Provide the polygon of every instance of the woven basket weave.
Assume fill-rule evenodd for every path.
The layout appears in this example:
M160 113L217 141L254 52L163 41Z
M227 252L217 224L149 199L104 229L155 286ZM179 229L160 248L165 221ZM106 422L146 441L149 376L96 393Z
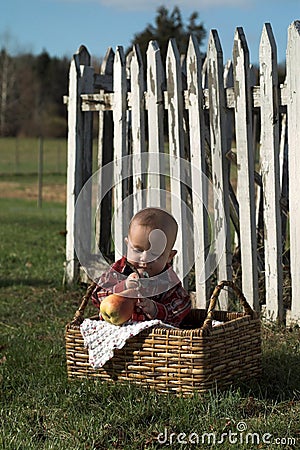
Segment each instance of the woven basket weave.
M211 298L208 310L193 309L185 320L183 325L184 329L173 329L157 326L147 329L129 340L121 350L115 350L114 357L110 360L100 369L95 370L89 365L88 352L84 345L80 329L85 309L95 285L89 287L79 308L76 312L73 321L66 326L66 352L68 377L72 379L79 378L92 378L110 381L130 381L165 393L170 392L185 395L189 395L196 391L204 392L216 386L225 387L231 384L235 379L247 379L259 376L261 372L261 336L260 321L257 314L253 311L236 285L230 281L222 281L215 288ZM243 313L236 313L215 310L216 303L220 292L226 286L231 287L237 296L243 308ZM225 322L221 325L212 328L212 320Z

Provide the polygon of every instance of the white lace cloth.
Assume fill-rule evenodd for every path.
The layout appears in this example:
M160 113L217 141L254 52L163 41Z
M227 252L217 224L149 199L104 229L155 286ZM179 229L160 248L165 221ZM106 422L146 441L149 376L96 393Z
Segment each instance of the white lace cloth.
M89 354L89 362L94 369L100 369L107 361L113 357L114 353L114 349L121 349L126 343L128 339L138 334L142 331L155 325L161 325L170 328L175 328L170 325L168 325L157 319L148 321L138 322L131 321L126 323L121 326L116 326L104 321L97 321L89 319L85 319L81 325L80 328L84 341L84 345L88 348Z

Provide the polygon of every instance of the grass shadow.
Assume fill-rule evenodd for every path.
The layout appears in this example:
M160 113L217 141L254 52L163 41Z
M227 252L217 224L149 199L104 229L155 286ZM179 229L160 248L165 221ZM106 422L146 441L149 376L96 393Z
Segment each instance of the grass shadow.
M282 328L274 326L269 329L263 329L264 339L263 338L262 367L262 374L260 380L253 380L249 383L240 383L241 392L246 395L251 394L259 399L274 402L300 401L300 373L299 369L300 365L300 333L299 328L290 329Z
M0 288L15 287L25 286L36 287L48 287L54 284L54 283L53 279L35 278L18 278L12 279L6 278L8 279L0 279ZM63 276L61 278L63 281Z

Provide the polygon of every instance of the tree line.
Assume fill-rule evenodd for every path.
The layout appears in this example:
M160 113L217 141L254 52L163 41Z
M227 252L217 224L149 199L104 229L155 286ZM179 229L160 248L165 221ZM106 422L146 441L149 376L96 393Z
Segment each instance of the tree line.
M68 89L68 72L70 62L68 58L53 58L45 51L38 55L28 53L12 56L3 48L0 53L0 136L41 136L60 137L66 135L66 108L62 100Z
M4 46L0 52L0 136L30 136L65 137L67 133L67 109L63 102L63 96L68 93L68 75L70 59L66 57L62 58L52 57L44 50L40 55L34 55L30 53L23 53L16 56L11 56ZM153 24L149 24L140 32L133 35L130 47L126 49L126 55L130 52L134 43L139 45L145 63L147 47L150 40L156 40L160 47L163 62L166 57L168 42L171 37L175 38L180 53L186 54L189 36L193 34L197 38L200 48L206 36L206 32L203 23L199 21L199 16L197 12L193 12L185 23L179 8L175 6L172 11L162 6L157 9ZM285 78L285 64L279 64L279 83L283 83ZM95 70L99 71L100 61L92 59Z
M66 57L62 58L52 57L44 50L40 55L34 55L30 53L22 53L13 57L4 46L0 51L0 136L30 136L63 137L67 134L66 107L63 103L63 96L68 93L68 75L70 60ZM162 59L165 59L168 41L171 36L175 38L180 52L185 52L190 33L194 33L198 40L200 45L205 37L206 32L202 23L198 21L198 12L192 13L187 24L184 23L180 10L176 7L171 11L162 6L157 9L154 25L148 24L143 31L134 35L130 47L126 50L127 54L134 44L139 44L144 59L149 40L156 40L161 48Z

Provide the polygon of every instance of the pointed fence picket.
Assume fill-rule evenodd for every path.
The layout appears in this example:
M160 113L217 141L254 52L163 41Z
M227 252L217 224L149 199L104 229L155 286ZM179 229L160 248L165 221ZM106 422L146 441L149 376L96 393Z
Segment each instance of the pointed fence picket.
M165 167L163 167L163 160L159 159L159 154L164 152L164 86L165 78L164 71L161 59L160 50L156 41L150 41L147 52L147 80L146 103L146 107L148 111L148 151L152 154L157 154L157 158L150 158L148 167L148 171L151 175L148 179L148 186L147 206L166 207L165 191L165 180L159 174L165 173Z
M96 191L101 202L95 219L97 244L106 257L113 247L116 259L125 253L124 241L129 221L133 214L145 206L161 206L173 213L180 226L176 246L178 253L174 266L181 279L195 292L195 306L205 308L214 280L234 277L240 284L249 303L258 311L263 302L263 313L269 320L283 320L286 314L289 323L300 321L299 282L300 248L297 232L300 226L297 186L300 140L300 83L298 73L300 62L300 22L296 21L289 26L287 52L287 81L279 86L275 41L270 24L265 24L261 34L258 85L250 59L246 38L242 28L236 28L233 46L233 59L224 65L221 43L216 30L211 30L205 62L201 58L195 37L190 38L186 56L179 55L176 42L170 39L165 64L161 60L159 45L154 41L149 42L145 68L138 45L126 58L122 47L107 52L99 74L94 73L87 50L82 46L74 56L70 68L70 87L68 100L69 126L66 270L66 281L73 282L79 271L74 248L74 238L91 240L88 228L76 232L75 206L80 190L91 173L92 111L99 113L98 164L100 170L113 164L109 173L113 186L110 193L102 200L101 190L104 183L100 173ZM283 306L283 275L291 278L291 305L286 313ZM220 306L227 309L228 297L224 294ZM185 269L192 258L194 263L187 274ZM109 239L113 228L113 242Z
M93 78L94 70L90 65L90 56L85 46L81 46L78 51L74 56L70 66L68 106L68 153L67 176L67 194L66 217L66 227L68 236L66 242L66 264L65 277L68 282L77 280L79 266L77 256L75 250L75 236L82 232L82 239L90 241L90 235L89 230L78 230L78 215L85 213L82 211L77 211L77 217L75 209L76 201L83 186L92 174L92 112L85 113L81 109L81 95L85 93L89 94L94 92ZM86 202L90 202L89 197ZM85 214L89 214L88 210Z
M130 70L131 76L130 80L131 84L131 117L132 125L131 125L133 165L133 212L134 214L146 206L146 198L143 194L143 188L146 182L145 177L147 169L145 165L145 161L142 157L143 152L145 152L145 119L144 96L145 89L144 74L144 70L141 53L138 46L135 46L130 64Z
M237 154L237 189L240 217L240 241L242 273L242 285L245 296L250 299L251 304L256 310L259 308L258 299L257 247L256 238L255 207L254 166L252 123L252 101L250 87L250 73L249 52L245 36L241 27L237 27L234 39L233 58L234 86L236 142Z
M180 161L184 158L184 142L183 119L182 77L181 73L180 56L174 39L170 39L168 48L166 64L167 98L168 120L169 153L170 157L170 190L172 194L171 201L171 211L178 223L182 223L186 222L186 226L179 228L176 244L182 251L176 257L174 261L174 268L180 278L183 279L188 256L188 236L186 232L188 227L188 218L184 206L187 205L186 198L186 191L182 182L185 178L183 172L184 168Z
M227 116L225 100L224 81L223 53L221 47L217 32L212 29L210 36L207 55L208 67L208 81L209 103L211 155L212 171L212 181L214 189L214 209L215 217L214 221L215 243L215 252L218 263L218 279L232 279L231 266L231 248L229 206L229 162L225 157L227 149L226 135L227 133ZM226 291L220 295L221 308L226 309L228 301L227 293Z
M265 267L266 301L266 313L269 318L272 313L281 320L283 311L282 298L282 257L280 203L280 182L279 159L279 113L278 90L278 70L277 66L276 45L270 24L265 24L261 37L260 52L260 83L261 139L260 146L261 172L263 189L264 235Z
M300 266L299 262L300 254L300 242L298 235L300 228L300 210L298 185L299 179L299 160L300 138L300 128L299 124L300 110L300 80L299 76L300 54L300 20L290 25L288 32L287 57L286 65L287 73L287 100L288 134L289 156L289 210L290 232L290 259L292 290L292 302L290 318L291 321L300 321L300 277L299 270Z
M124 52L122 47L118 47L116 53L114 63L113 86L114 93L113 104L114 138L114 200L114 236L115 256L117 259L121 258L125 251L125 247L124 238L127 232L126 225L128 223L126 215L129 211L125 207L124 200L126 196L126 187L129 179L124 177L122 162L122 158L127 155L127 128L126 130L127 119L126 115L127 111L127 84L125 60Z
M200 52L195 38L192 36L189 42L186 65L187 67L187 87L189 122L190 156L191 170L191 181L193 188L193 217L194 241L195 279L196 301L199 307L205 308L209 292L207 282L209 275L207 259L209 242L208 233L208 223L206 206L208 202L208 188L206 180L203 175L206 173L205 162L205 126L203 110L202 67Z

